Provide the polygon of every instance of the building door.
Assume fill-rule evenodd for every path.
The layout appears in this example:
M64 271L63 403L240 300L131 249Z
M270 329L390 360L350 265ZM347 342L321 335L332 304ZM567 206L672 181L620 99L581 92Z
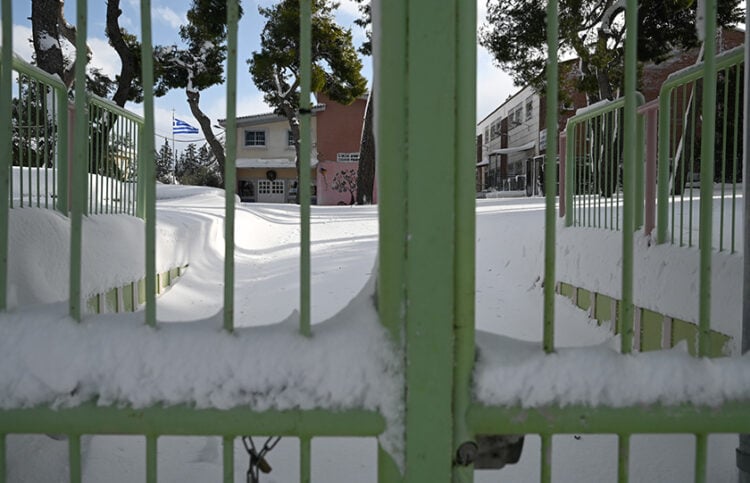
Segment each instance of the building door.
M262 179L257 182L257 202L276 203L284 203L285 184L283 180L274 180Z

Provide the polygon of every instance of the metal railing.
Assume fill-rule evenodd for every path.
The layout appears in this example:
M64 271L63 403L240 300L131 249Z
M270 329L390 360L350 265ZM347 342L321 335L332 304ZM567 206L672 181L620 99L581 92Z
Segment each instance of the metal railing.
M72 144L69 135L74 132L75 119L66 86L57 78L13 55L12 70L16 73L11 104L12 136L12 171L9 186L10 207L39 207L56 209L66 215L70 210L69 193L72 183L68 160L72 154ZM106 99L86 93L88 159L86 164L89 176L83 190L88 190L86 214L138 214L138 181L139 159L142 153L139 146L144 119Z
M88 104L89 116L88 124L89 152L89 199L88 214L122 214L137 215L138 174L142 152L139 148L141 131L143 127L143 119L105 99L90 95Z
M716 72L711 77L716 102L707 107L702 101L708 88L704 65L699 64L670 75L662 86L659 97L658 176L658 218L657 241L691 247L697 244L701 227L700 213L702 209L711 210L718 204L718 219L713 220L711 230L716 250L735 252L740 248L742 231L738 224L742 217L738 210L742 193L742 132L743 114L742 99L743 91L744 47L738 47L716 56ZM715 121L715 134L710 142L700 135L709 113Z
M405 368L403 388L404 426L402 458L378 448L378 479L382 482L425 482L472 481L478 434L540 434L541 482L552 481L552 435L564 433L606 433L618 435L618 481L628 481L630 436L637 433L695 433L695 481L706 481L707 434L714 432L750 431L750 404L729 398L716 408L683 401L669 407L658 402L614 404L566 404L554 399L549 404L486 404L474 399L475 341L474 308L475 252L475 209L473 164L474 147L476 47L476 1L452 0L435 9L432 0L383 0L375 5L376 29L389 34L376 37L375 75L378 88L379 236L377 308L379 319L396 343ZM0 411L0 481L4 480L6 434L15 433L52 433L68 435L71 483L82 479L81 436L85 434L140 434L146 438L146 481L157 481L157 439L163 435L221 435L223 443L223 481L234 481L234 442L242 434L296 436L300 441L300 481L310 481L311 438L324 435L377 436L387 428L383 416L373 410L324 408L278 411L241 407L225 409L154 405L140 410L120 405L100 406L93 401L70 408L5 408ZM238 0L228 0L227 124L224 331L229 337L234 331L234 194L236 117ZM81 321L80 274L74 274L81 259L81 220L88 202L85 190L89 156L84 63L76 64L74 149L72 154L70 315L74 321ZM622 200L635 199L638 94L636 88L637 1L627 0L625 94L618 119L622 126ZM555 345L555 192L546 190L543 340L538 352L542 361L560 361ZM153 163L143 163L139 178L143 186L146 250L146 325L156 328L155 283L155 188ZM303 179L301 185L301 263L299 332L308 344L317 343L310 322L310 183ZM142 152L154 153L153 69L150 0L141 0L141 31L144 95L144 126L140 141ZM558 1L547 3L547 126L558 125ZM311 0L301 0L302 130L302 154L310 149L309 115ZM0 113L10 112L11 0L2 0L3 32ZM632 286L632 238L636 223L636 206L626 202L615 226L623 232L623 287ZM620 371L628 371L633 346L632 300L623 297L618 329L621 339ZM87 1L77 0L77 52L86 51ZM9 152L10 122L0 114L0 159ZM710 324L701 319L699 355L707 354ZM706 116L703 123L703 141L712 147L714 120ZM715 104L715 84L704 83L703 105ZM714 35L715 9L706 8L707 39ZM714 45L707 41L705 69L712 73ZM548 136L547 159L557 156L557 136ZM0 173L0 199L7 199L7 172ZM0 232L7 233L7 206L0 209ZM556 186L556 170L546 170L546 187ZM301 154L301 173L309 173L309 156ZM7 254L7 236L2 235L0 247ZM6 277L6 266L1 265L0 277ZM700 223L710 227L710 215ZM579 179L595 179L593 172ZM654 370L663 366L655 359ZM0 310L6 307L3 293ZM700 294L710 301L710 292Z
M638 210L636 217L642 224L643 212L642 191L636 195L641 199L625 199L623 195L624 117L625 97L610 101L604 101L583 110L568 120L564 135L565 163L564 169L566 206L565 215L566 225L617 230L622 229L623 203L633 203L634 210ZM643 163L636 163L635 169L636 177L634 181L636 186L643 186ZM641 124L637 132L636 146L643 146L643 129ZM643 96L637 93L638 105L643 104ZM643 158L639 151L639 159Z
M67 210L67 168L60 169L59 160L63 162L67 159L68 136L67 125L68 106L67 89L58 77L52 76L13 55L12 67L16 74L14 89L15 96L11 99L12 149L12 173L9 185L10 204L14 207L40 207Z

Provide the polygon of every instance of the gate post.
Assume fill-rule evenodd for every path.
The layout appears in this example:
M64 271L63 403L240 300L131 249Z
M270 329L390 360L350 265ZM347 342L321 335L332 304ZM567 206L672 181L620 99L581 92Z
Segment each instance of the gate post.
M454 0L436 10L430 0L383 0L374 11L376 29L389 34L375 37L377 101L378 198L380 203L379 302L380 318L396 337L403 333L405 354L405 438L404 481L450 482L453 477L471 482L471 468L453 470L457 446L471 439L464 420L469 401L469 382L474 356L474 202L473 167L475 112L475 69L476 3L470 0ZM381 452L381 481L391 481L382 473L387 465Z

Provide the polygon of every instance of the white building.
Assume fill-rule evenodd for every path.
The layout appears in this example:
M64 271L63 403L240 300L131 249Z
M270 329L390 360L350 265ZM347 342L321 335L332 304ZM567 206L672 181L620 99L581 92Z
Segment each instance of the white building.
M490 114L477 124L477 141L481 147L477 149L478 190L515 191L525 191L528 185L528 194L536 194L536 184L527 183L527 179L536 178L533 174L538 168L540 154L543 150L546 132L540 128L540 97L532 87L527 86L509 98Z

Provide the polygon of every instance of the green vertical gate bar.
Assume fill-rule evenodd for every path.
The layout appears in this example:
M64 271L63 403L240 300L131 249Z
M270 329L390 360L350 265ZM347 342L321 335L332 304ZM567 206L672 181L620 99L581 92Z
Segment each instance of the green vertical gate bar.
M227 4L227 52L226 97L226 148L224 181L225 195L225 246L224 269L224 307L223 311L224 329L229 332L234 331L234 290L235 268L234 263L235 241L235 207L237 132L236 123L237 77L237 34L239 11L238 0L229 0Z
M81 453L81 436L76 434L68 434L68 441L69 463L69 479L70 483L80 483L82 480Z
M311 0L300 0L300 105L299 109L300 133L300 148L298 193L300 213L300 319L300 331L303 336L311 336L310 291L310 194L311 116L310 94L311 78L311 23L312 9Z
M311 483L311 438L305 434L299 437L300 451L300 483Z
M456 30L457 0L436 9L432 0L409 0L407 8L407 134L408 138L406 163L408 195L406 211L408 236L406 243L407 298L406 311L406 442L405 446L406 468L405 481L445 483L450 480L453 454L452 378L444 376L452 373L454 365L453 331L455 310L455 186L456 162L470 162L471 156L463 160L455 159L457 138L456 115L458 93L456 56L457 40L460 35ZM439 198L430 195L436 192L441 193Z
M618 483L627 483L629 480L630 435L626 434L618 434Z
M401 346L406 307L406 273L405 269L407 229L406 224L407 142L406 118L407 114L406 65L407 4L402 0L383 0L373 5L373 25L380 25L380 30L389 34L373 38L373 47L376 53L373 57L374 82L371 88L379 90L376 100L376 130L377 173L379 232L378 255L378 311L381 324L388 330L395 344ZM378 483L396 483L403 478L394 458L378 445Z
M222 461L223 471L223 483L234 483L234 436L223 436L222 441L223 457Z
M551 483L552 479L551 477L552 471L551 472L552 460L552 436L549 434L541 434L541 456L540 461L541 465L540 472L540 483Z
M658 136L657 179L656 234L656 243L661 244L665 243L667 239L667 232L669 220L669 183L670 155L670 138L673 134L673 129L670 128L670 122L671 90L667 90L662 86L659 97Z
M475 356L475 264L476 222L475 165L469 161L476 149L474 133L476 116L476 0L458 0L456 14L456 109L455 180L456 193L455 202L455 313L454 317L455 359L453 382L453 450L455 454L463 442L472 441L474 436L467 425L466 418L471 399L472 389L471 385ZM473 482L473 466L454 465L453 482Z
M695 483L705 483L707 480L707 448L708 446L707 435L703 433L694 434L696 438L695 455L695 472L694 479Z
M72 161L72 174L71 191L72 197L69 287L69 308L70 316L80 322L82 315L81 272L82 258L82 219L86 208L88 161L88 117L87 98L85 90L85 63L76 61L75 73L74 157ZM78 58L86 58L87 6L87 0L78 0L76 13L77 21L76 51Z
M12 161L12 134L11 115L3 114L0 117L0 311L6 311L7 303L9 232L8 234L9 223L10 195L9 190ZM11 113L12 85L12 60L13 56L12 45L12 5L11 0L2 0L2 8L0 12L2 16L2 63L0 67L0 113L7 113Z
M158 479L158 455L157 436L149 433L146 437L146 483L156 483Z
M713 166L715 137L716 101L716 0L705 0L705 38L702 121L701 148L700 204L699 239L700 258L699 309L699 343L698 352L701 357L707 357L710 352L711 336L710 332L711 282L712 237L713 185Z
M620 328L621 342L621 352L625 354L632 352L633 338L633 247L635 224L635 169L638 141L642 140L637 131L637 108L639 103L636 90L637 86L637 38L638 6L636 0L628 0L626 8L626 23L627 33L625 45L625 102L623 107L624 121L624 142L620 145L624 148L623 171L622 273Z
M6 434L0 432L0 483L5 483L6 479L6 467L7 469L6 460Z
M555 268L555 259L556 225L555 220L556 176L556 169L545 169L546 198L545 221L545 274L543 327L543 346L546 353L554 352L554 302L556 281ZM547 8L547 43L548 49L547 72L547 93L546 124L548 132L557 132L558 120L558 84L559 80L558 65L558 0L549 0ZM547 138L546 156L548 160L557 158L558 138L555 134ZM565 224L569 226L567 215ZM576 143L570 142L571 147ZM568 211L572 215L573 209ZM574 159L573 155L568 159ZM570 203L566 206L572 207Z
M407 113L406 76L406 3L402 0L382 0L373 10L374 19L380 18L381 29L389 34L374 38L373 46L378 55L373 56L375 79L372 89L379 89L382 95L376 95L376 121L377 125L376 150L378 154L377 175L379 229L378 260L378 308L381 322L390 332L394 341L400 341L404 319L406 274L403 262L406 256L405 246L406 238L406 190L407 172L405 163L407 139L406 122Z
M141 19L142 41L141 49L144 108L144 122L141 140L141 172L143 177L139 176L138 183L143 184L145 227L145 254L146 272L145 283L146 297L145 320L147 325L156 327L156 262L155 229L156 216L155 201L155 168L151 158L155 152L154 139L153 60L152 50L151 7L150 0L141 0Z

